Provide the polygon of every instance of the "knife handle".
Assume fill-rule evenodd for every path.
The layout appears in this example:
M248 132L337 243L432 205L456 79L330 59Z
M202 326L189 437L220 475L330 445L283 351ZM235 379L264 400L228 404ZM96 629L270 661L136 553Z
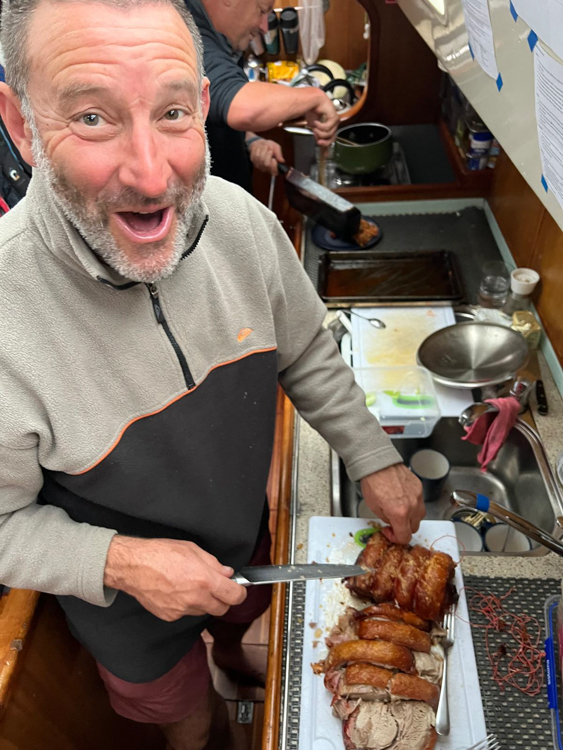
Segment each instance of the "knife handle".
M536 381L536 396L538 413L543 416L548 415L548 405L545 391L543 381L540 379Z
M234 582L239 584L243 586L247 586L251 585L251 582L240 572L234 574L231 579Z

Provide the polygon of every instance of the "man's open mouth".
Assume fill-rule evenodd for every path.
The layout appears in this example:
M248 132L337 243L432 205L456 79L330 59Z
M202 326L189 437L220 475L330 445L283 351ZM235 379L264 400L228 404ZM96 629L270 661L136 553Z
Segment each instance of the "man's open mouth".
M115 212L114 215L122 231L131 240L135 242L154 242L164 239L168 234L172 220L173 212L171 205L157 210L149 211L145 210L139 211L129 211Z

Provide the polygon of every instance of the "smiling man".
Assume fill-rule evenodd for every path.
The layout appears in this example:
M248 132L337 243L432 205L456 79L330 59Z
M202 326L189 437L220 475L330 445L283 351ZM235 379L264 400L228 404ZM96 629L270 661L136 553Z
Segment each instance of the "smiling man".
M1 30L8 80L0 89L0 113L24 159L35 166L27 196L0 223L0 582L57 594L73 633L94 654L115 710L132 720L160 724L174 750L228 749L225 708L212 689L201 632L206 628L214 635L213 659L220 667L249 672L240 643L244 631L269 605L264 586L247 591L230 579L236 568L268 561L266 486L271 455L278 381L303 415L343 457L351 477L360 480L368 505L392 526L386 533L406 543L424 514L419 485L365 406L364 397L323 324L325 311L276 218L240 188L208 175L204 122L209 106L209 84L203 76L200 38L182 0L14 0L4 4Z

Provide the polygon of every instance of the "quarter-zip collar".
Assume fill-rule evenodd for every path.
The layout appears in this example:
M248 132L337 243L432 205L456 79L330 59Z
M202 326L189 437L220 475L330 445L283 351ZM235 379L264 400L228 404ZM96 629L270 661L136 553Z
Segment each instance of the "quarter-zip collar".
M71 222L67 219L59 205L53 200L51 192L42 174L35 169L25 200L25 209L27 213L27 226L33 231L39 234L46 248L62 261L76 270L114 288L125 289L137 285L102 262L82 237ZM188 256L196 247L209 218L203 197L197 205L187 238L187 249L181 258Z

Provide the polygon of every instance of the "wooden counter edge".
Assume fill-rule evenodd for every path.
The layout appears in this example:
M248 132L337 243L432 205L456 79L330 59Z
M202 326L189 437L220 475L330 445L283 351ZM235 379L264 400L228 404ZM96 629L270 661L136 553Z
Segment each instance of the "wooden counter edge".
M13 677L28 634L30 630L34 614L40 594L36 591L20 589L12 589L5 595L0 614L0 710L6 706Z
M268 650L268 666L265 689L264 722L262 745L262 750L277 750L279 742L282 667L283 651L282 647L284 627L286 584L278 584L273 588ZM290 529L290 514L292 483L293 445L295 410L288 398L284 394L283 409L283 421L280 472L278 490L278 514L276 532L276 540L273 564L284 564L288 562Z

